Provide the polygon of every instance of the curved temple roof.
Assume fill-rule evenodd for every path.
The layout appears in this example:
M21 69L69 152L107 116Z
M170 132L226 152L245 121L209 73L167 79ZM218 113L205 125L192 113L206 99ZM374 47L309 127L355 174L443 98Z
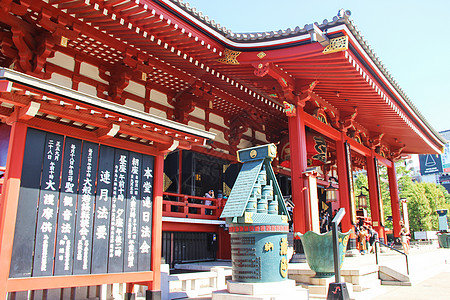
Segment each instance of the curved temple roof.
M383 133L388 141L392 131L396 131L401 135L390 139L390 145L405 144L407 152L440 152L446 141L431 126L397 83L359 31L353 21L349 17L351 12L342 10L331 21L325 20L320 24L307 24L302 28L298 28L266 32L236 33L222 26L181 0L161 0L160 3L171 9L191 24L230 50L242 52L264 52L267 56L260 61L264 63L269 58L268 51L297 48L301 51L301 47L316 43L323 38L330 39L344 35L349 37L348 49L344 51L345 60L337 55L321 62L312 60L308 61L303 57L285 57L279 56L270 60L296 81L307 79L318 80L319 84L314 91L332 105L344 110L349 110L349 107L356 106L359 110L359 115L355 120L372 133ZM339 82L338 77L355 77L348 90L352 88L363 88L362 83L355 83L358 75L366 81L364 89L373 89L378 95L378 101L384 102L391 107L391 120L394 114L399 118L403 119L404 125L409 127L427 143L429 147L412 147L413 139L408 140L407 136L413 137L410 132L405 132L402 138L401 126L395 123L390 126L382 120L377 121L366 117L367 123L380 122L375 128L365 123L362 117L366 103L361 100L351 100L352 96L358 98L355 94L347 93L345 88L339 88ZM318 72L314 73L312 66L307 70L302 66L301 61L322 66L326 70L329 64L338 61L342 64L347 59L347 70L333 70L336 74L334 84L327 85L328 93L334 88L336 95L347 102L344 106L337 103L336 98L331 96L321 89L321 83L325 83ZM251 85L251 78L242 78L242 71L239 78L247 85ZM248 63L253 64L258 63L257 59L243 61L238 60L240 64ZM373 105L367 109L366 114L373 114ZM303 76L300 71L304 74L309 72L308 76ZM225 70L231 73L233 68ZM366 90L360 96L365 97ZM297 67L292 65L297 62Z
M132 87L125 84L121 96L111 100L119 102L132 99L146 105L153 105L168 112L168 117L186 123L192 121L223 134L228 143L236 142L247 129L264 132L269 141L279 140L287 130L288 124L282 100L293 103L308 96L305 108L307 125L314 129L328 133L331 139L340 138L340 130L349 130L349 136L356 133L365 146L386 145L392 157L398 157L399 153L439 153L445 142L427 122L396 83L343 10L330 21L280 31L240 34L232 33L179 0L111 0L107 1L39 0L17 2L4 4L5 17L0 20L4 46L0 54L0 65L7 67L14 60L26 74L48 79L54 73L74 78L97 88L103 98L110 82L119 90L116 80L128 78L148 92L155 90L168 96L167 106L133 95ZM35 31L42 32L57 43L42 43L46 49L35 65L27 63L33 58L18 60L17 46L22 57L28 57L32 52L25 43L14 44L11 32L19 27L26 40L35 41ZM88 64L98 66L103 81L95 81L75 70L68 70L48 58L57 51ZM223 118L224 125L208 122L210 112ZM190 113L196 106L206 112L206 118ZM326 117L327 125L321 123L317 112ZM27 18L22 17L26 10ZM222 144L224 150L228 145Z

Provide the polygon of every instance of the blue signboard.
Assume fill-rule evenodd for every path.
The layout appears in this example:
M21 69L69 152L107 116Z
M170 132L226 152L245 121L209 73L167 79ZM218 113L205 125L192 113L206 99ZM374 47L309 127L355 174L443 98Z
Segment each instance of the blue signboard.
M440 176L439 180L441 185L445 187L445 188L450 194L450 175L446 174L441 176Z
M442 166L441 156L440 155L430 154L420 154L419 156L420 168L421 175L428 175L433 174L440 173L443 171Z

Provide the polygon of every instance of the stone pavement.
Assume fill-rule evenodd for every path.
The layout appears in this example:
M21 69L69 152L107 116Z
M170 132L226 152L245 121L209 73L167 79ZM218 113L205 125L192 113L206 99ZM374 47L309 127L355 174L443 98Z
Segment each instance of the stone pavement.
M383 285L361 292L352 294L357 299L379 299L383 300L392 299L402 299L413 300L418 299L422 300L435 299L450 299L450 249L440 249L435 246L417 246L412 248L408 256L411 286L389 286ZM384 265L404 274L406 274L406 264L404 256L390 250L379 255L379 265ZM344 262L343 267L356 265L361 268L370 265L375 265L375 254L367 254L354 257L346 257ZM200 299L211 299L209 296Z
M384 300L391 299L406 299L410 300L419 299L450 299L450 249L440 249L430 246L423 246L419 247L413 247L408 255L411 286L389 286L383 285L377 288L369 290L356 294L357 299L380 299ZM379 264L387 266L406 274L406 264L403 256L390 251L379 256ZM364 258L370 255L359 256L360 263L364 263Z

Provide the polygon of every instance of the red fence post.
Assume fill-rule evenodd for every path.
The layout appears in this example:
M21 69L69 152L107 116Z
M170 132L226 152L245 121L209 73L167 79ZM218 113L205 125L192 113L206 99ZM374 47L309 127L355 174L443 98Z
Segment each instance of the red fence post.
M21 177L24 151L26 138L27 125L19 122L13 122L11 130L6 169L4 180L3 192L1 200L3 204L0 213L0 299L6 299L7 289L7 282L9 275L14 236Z

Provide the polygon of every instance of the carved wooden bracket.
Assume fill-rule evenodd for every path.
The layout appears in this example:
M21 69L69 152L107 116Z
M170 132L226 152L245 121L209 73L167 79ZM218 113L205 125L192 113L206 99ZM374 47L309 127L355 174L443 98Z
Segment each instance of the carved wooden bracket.
M318 83L318 81L313 81L308 84L299 88L298 91L294 91L293 93L294 97L294 102L299 106L304 107L306 104L306 102L312 100L314 97L313 91L316 86Z
M406 146L404 143L400 148L392 149L390 155L393 160L397 160L400 159L401 155L403 151Z
M376 149L376 148L381 146L381 142L384 135L385 135L384 133L380 133L380 134L373 136L369 138L369 144L371 148L372 149Z
M341 120L339 122L341 131L346 132L350 127L354 126L354 121L357 115L358 115L358 111L357 107L353 107L354 111L351 115L341 118Z
M239 144L243 134L247 131L249 126L248 125L242 117L238 116L237 116L230 121L230 131L228 135L228 142L229 140L230 149L233 154L236 150L237 152L237 147Z
M171 102L169 103L175 107L174 114L174 116L175 120L179 122L184 124L188 124L189 120L189 114L194 111L197 102L195 97L189 94L185 93L177 98L172 98Z
M263 77L268 75L275 79L278 83L281 88L283 94L283 98L290 102L294 102L294 95L293 93L295 89L295 82L287 73L271 63L261 63L257 64L253 64L254 68L255 68L254 72L255 76L259 77Z
M121 96L123 91L128 85L133 72L130 68L124 65L120 64L121 65L116 65L111 68L107 66L103 65L99 65L99 74L100 78L101 78L109 83L108 90L108 100L121 104L124 104L124 100Z
M0 43L2 54L10 59L6 62L10 64L16 61L15 68L20 71L41 78L45 78L45 73L43 73L47 59L54 56L54 47L64 39L75 39L79 34L81 30L78 26L68 23L65 17L60 15L56 16L50 11L42 7L37 10L39 13L36 20L33 20L32 15L28 12L27 7L31 5L37 5L29 1L23 1L19 4L9 1L2 1L1 9L2 13L1 21L10 26L11 30L10 32L5 31L1 33ZM34 24L36 21L39 26Z
M228 135L228 140L230 144L230 148L232 151L236 151L241 139L243 134L250 128L260 131L264 131L265 118L257 112L252 110L248 110L243 112L243 113L232 118L229 123L230 131Z

